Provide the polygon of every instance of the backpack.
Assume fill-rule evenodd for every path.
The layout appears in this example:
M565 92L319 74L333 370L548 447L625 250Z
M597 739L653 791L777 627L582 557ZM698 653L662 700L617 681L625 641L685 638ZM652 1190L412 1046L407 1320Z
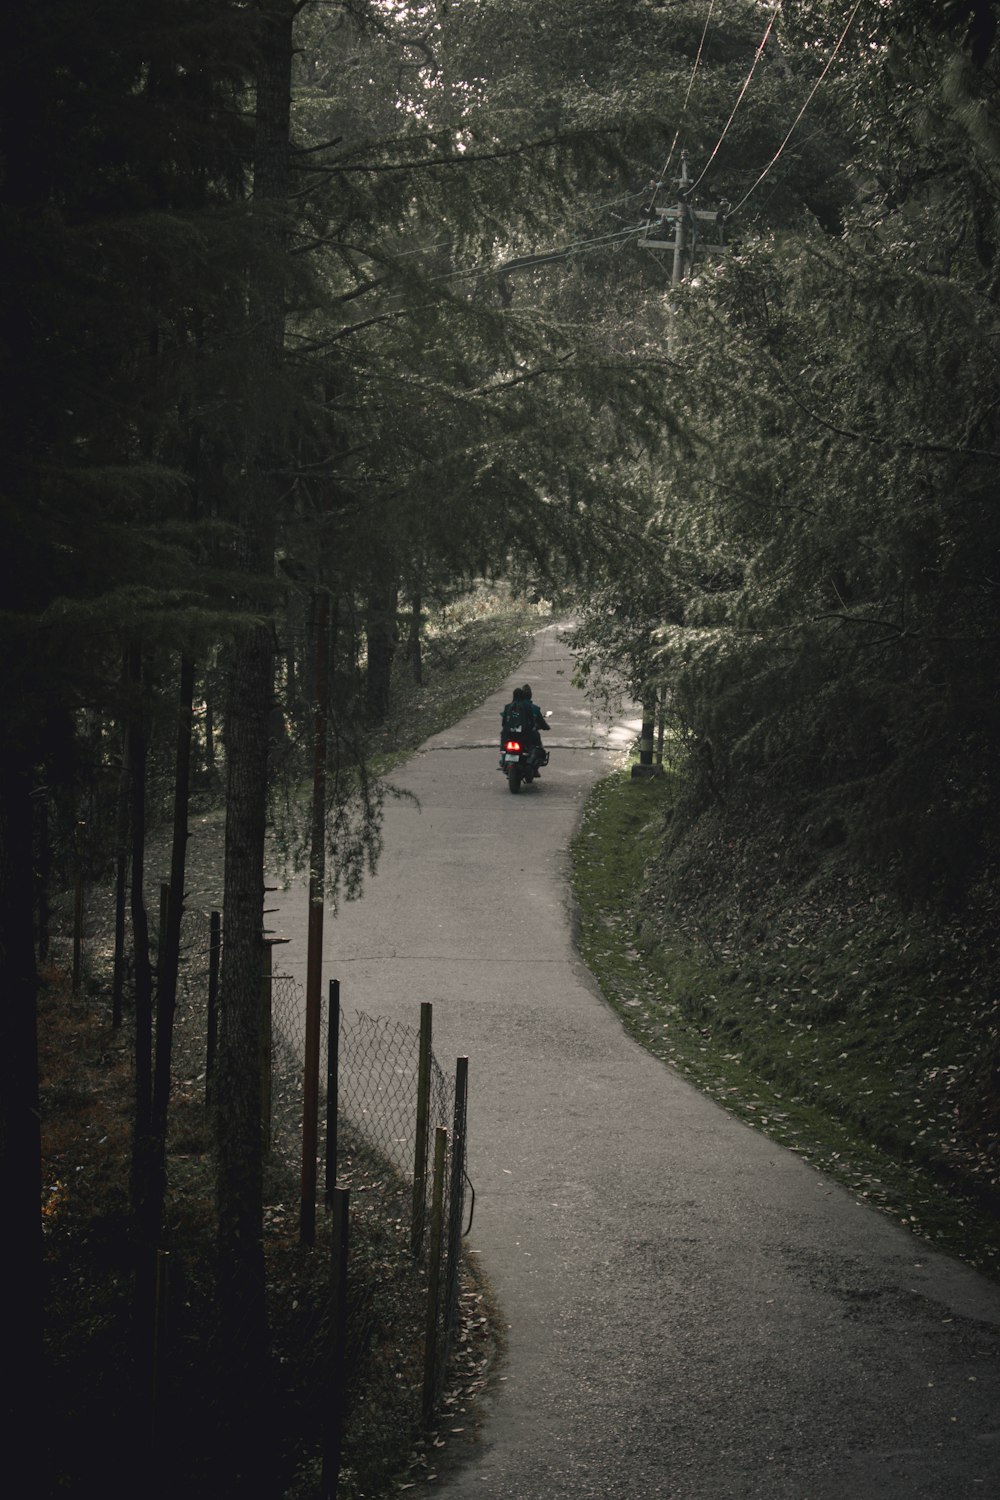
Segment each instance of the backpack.
M531 727L531 716L530 711L526 711L524 704L520 702L512 703L504 708L502 716L502 728L505 735L525 736Z

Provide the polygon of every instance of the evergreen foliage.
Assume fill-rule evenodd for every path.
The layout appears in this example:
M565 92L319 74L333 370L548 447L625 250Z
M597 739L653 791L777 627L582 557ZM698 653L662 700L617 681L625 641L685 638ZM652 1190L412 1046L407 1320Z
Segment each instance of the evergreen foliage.
M35 870L70 871L76 822L86 816L90 869L124 868L127 827L140 862L145 816L170 806L177 670L195 671L193 788L217 793L226 772L231 813L225 987L250 1028L259 967L264 827L301 814L295 787L307 761L316 670L309 604L319 590L331 599L330 891L356 894L379 852L380 787L365 765L384 723L404 620L417 672L423 609L471 577L511 573L582 586L584 671L606 666L639 697L666 702L686 775L666 876L679 881L706 823L773 846L795 867L864 870L911 902L954 911L984 891L996 863L998 559L998 5L987 0L864 0L849 12L812 2L772 12L746 0L701 7L644 0L453 0L449 3L163 0L39 1L5 16L0 44L0 226L8 275L0 317L0 630L7 718L0 767L0 900L18 916L5 941L4 1107L23 1276L38 1262L33 1068L34 960L23 930ZM225 1244L235 1259L230 1329L263 1318L251 1035L231 1030L223 1096ZM724 258L697 250L685 285L637 241L675 191L684 148L699 209L733 203ZM132 886L137 966L145 978L145 906L138 872ZM136 1077L148 1079L152 1039L146 1008ZM183 792L175 886L182 888Z
M676 348L693 450L655 478L646 545L632 556L627 587L611 577L595 595L591 642L613 662L627 648L633 686L664 683L691 770L690 817L719 804L754 811L752 822L795 830L817 859L831 854L880 871L908 898L955 905L997 857L990 807L997 793L996 591L996 319L993 253L995 147L986 126L985 84L950 34L910 47L888 17L873 60L852 71L854 147L844 235L768 231L675 292Z

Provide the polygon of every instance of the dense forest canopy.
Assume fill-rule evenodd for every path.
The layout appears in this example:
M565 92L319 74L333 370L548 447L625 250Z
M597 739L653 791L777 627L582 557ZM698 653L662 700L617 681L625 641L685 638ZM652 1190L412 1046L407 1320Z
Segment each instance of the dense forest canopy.
M802 859L853 861L915 901L958 911L995 868L998 748L1000 135L996 117L999 6L992 0L870 0L764 5L751 0L315 0L36 1L5 16L0 53L0 190L6 278L0 325L0 571L6 718L0 780L4 1192L21 1286L38 1289L37 1124L33 1062L40 867L65 876L81 818L93 873L117 869L122 952L129 907L136 1021L136 1226L155 1239L169 1077L170 985L150 964L142 865L146 817L174 816L174 949L182 916L185 823L190 781L224 793L229 813L223 984L228 1015L220 1109L220 1236L232 1266L226 1327L242 1358L264 1336L255 996L260 964L263 843L280 784L295 786L308 767L317 683L316 599L325 599L331 718L341 772L328 809L330 888L358 889L378 849L378 793L363 768L404 648L417 664L424 608L483 573L576 587L584 672L614 674L667 715L686 792L677 837L706 817L796 840ZM681 259L645 241L687 239Z
M761 807L781 823L809 827L863 865L875 862L914 898L958 902L995 856L992 804L996 733L996 135L989 114L996 67L987 7L858 6L847 33L839 6L796 7L780 35L780 77L790 73L803 100L819 63L840 43L838 61L797 127L811 145L771 143L732 191L752 194L731 216L734 252L704 263L672 294L674 390L691 448L650 472L648 529L631 570L615 565L594 600L589 638L611 664L628 656L636 689L660 687L689 747L693 797ZM810 150L833 166L819 184L804 175Z

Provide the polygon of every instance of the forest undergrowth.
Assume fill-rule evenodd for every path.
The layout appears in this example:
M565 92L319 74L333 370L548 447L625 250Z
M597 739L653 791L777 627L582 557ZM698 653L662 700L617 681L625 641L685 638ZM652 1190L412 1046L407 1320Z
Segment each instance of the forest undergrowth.
M133 1324L134 1249L130 1235L129 1173L134 1085L130 1015L116 1031L111 1024L113 901L110 879L87 891L84 982L74 994L66 964L71 897L56 902L53 961L41 975L39 1017L46 1301L46 1377L51 1416L36 1493L55 1496L97 1486L110 1498L143 1487L157 1494L181 1486L189 1496L228 1494L226 1474L219 1471L217 1366L213 1354L216 1264L211 1115L206 1105L203 963L207 911L221 905L223 816L206 795L191 821L186 938L188 976L179 996L170 1122L165 1240L171 1251L170 1327L155 1431L149 1419L150 1373L136 1348ZM401 1238L365 1208L379 1187L362 1152L348 1152L339 1176L353 1191L351 1296L366 1299L365 1283L392 1261L394 1290L367 1342L383 1369L377 1378L355 1371L363 1398L354 1402L340 1493L347 1500L410 1489L456 1461L477 1430L476 1405L498 1351L497 1325L488 1292L467 1265L460 1289L459 1324L438 1420L430 1432L417 1432L407 1417L422 1376L423 1276ZM314 1251L298 1244L298 1179L287 1158L272 1157L266 1180L265 1246L274 1348L272 1406L279 1493L302 1500L319 1492L322 1396L327 1382L329 1255L322 1242ZM417 685L400 663L390 717L375 754L382 771L497 688L527 652L539 612L484 594L437 621L425 647L423 681ZM165 829L149 840L150 889L168 848Z
M960 916L949 918L906 907L874 878L804 854L774 830L762 831L751 815L715 809L678 831L671 820L678 787L673 777L632 779L626 767L593 790L574 847L574 885L580 913L580 949L609 1000L636 1039L729 1109L928 1241L996 1277L1000 1276L1000 1090L1000 1008L989 956L995 949L996 897L986 886Z

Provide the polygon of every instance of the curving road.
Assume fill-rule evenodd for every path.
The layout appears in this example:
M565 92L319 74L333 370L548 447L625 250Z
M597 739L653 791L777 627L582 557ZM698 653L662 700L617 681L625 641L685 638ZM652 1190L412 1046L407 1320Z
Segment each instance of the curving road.
M451 730L429 740L394 779L420 799L388 805L383 862L363 897L326 925L325 976L341 979L344 1006L415 1022L418 1001L434 1001L435 1052L446 1065L458 1054L470 1055L470 1171L477 1193L473 1244L510 1326L508 1359L472 1462L435 1487L452 1500L939 1500L1000 1496L1000 1288L928 1249L783 1149L734 1119L628 1038L573 950L567 850L586 793L636 727L600 725L571 681L572 659L555 625L540 632L522 669L551 722L551 764L539 784L511 797L495 764L501 692ZM274 924L294 941L282 961L304 978L306 909L303 895L286 895Z

